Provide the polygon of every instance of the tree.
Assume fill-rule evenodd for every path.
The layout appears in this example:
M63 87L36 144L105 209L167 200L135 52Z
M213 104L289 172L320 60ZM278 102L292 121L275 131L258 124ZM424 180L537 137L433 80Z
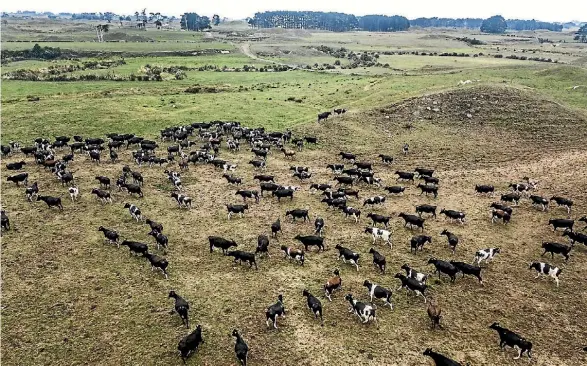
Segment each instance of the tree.
M108 23L112 23L111 22L114 16L114 13L110 12L105 12L103 15L103 19L107 21Z
M194 31L200 31L205 30L210 28L210 19L206 16L200 16L196 13L183 13L180 23L181 29L189 30Z
M103 42L103 35L109 31L109 24L100 24L95 27L96 29L97 34L98 42Z
M497 15L484 20L480 28L481 32L488 33L504 33L507 28L507 24L505 20L502 16Z
M218 26L220 22L220 18L218 14L214 14L212 18L212 22L214 26Z
M402 31L407 30L410 26L410 21L406 18L402 16L390 16L392 17L381 15L367 15L359 18L359 26L362 30L371 31L387 32Z
M575 40L579 41L583 43L587 43L587 24L584 24L575 34L574 40Z
M123 26L123 22L125 19L125 17L121 15L120 17L119 15L119 20L121 28Z

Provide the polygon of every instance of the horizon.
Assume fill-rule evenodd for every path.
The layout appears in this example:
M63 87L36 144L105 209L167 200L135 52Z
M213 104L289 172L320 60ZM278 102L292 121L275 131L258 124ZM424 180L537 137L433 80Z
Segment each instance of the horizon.
M430 1L394 4L377 1L367 1L360 4L350 3L342 3L332 0L325 0L318 2L303 0L281 7L267 0L251 0L245 3L234 3L234 1L220 0L213 3L204 3L196 7L172 0L162 7L159 3L152 0L145 0L134 5L130 2L119 2L111 0L105 0L99 5L75 2L68 0L59 0L49 3L38 0L27 0L13 4L5 4L1 12L11 13L33 11L38 13L49 12L56 14L63 13L99 13L110 12L120 15L130 15L145 8L150 12L159 12L165 15L178 17L185 12L193 12L210 17L214 14L234 20L239 20L251 17L257 12L272 11L316 11L345 13L360 16L376 14L387 15L399 15L410 19L423 18L487 18L498 14L507 19L519 19L563 23L575 21L583 22L587 20L577 19L577 14L587 14L587 2L577 2L569 0L564 0L555 7L536 7L534 1L524 0L513 2L505 0L495 0L490 3L479 4L472 8L468 2L461 0L447 0L442 2Z

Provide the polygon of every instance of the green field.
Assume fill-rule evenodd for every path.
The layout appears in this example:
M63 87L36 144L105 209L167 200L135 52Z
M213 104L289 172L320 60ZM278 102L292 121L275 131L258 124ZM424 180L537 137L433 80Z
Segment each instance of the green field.
M231 329L240 329L250 346L249 365L423 365L430 361L421 354L428 347L469 365L520 365L526 360L514 361L515 351L499 351L497 335L487 327L496 320L534 343L534 366L575 366L586 364L587 326L585 283L587 276L587 246L576 243L568 263L559 256L542 258L541 241L568 242L547 226L548 219L567 217L567 211L552 204L548 212L537 211L525 197L515 209L511 224L491 223L489 205L524 175L539 180L538 196L567 196L575 202L569 217L577 220L587 212L587 45L574 43L569 33L521 32L516 35L551 38L560 45L542 45L532 39L449 29L412 30L398 33L338 33L301 30L255 30L235 21L203 33L181 32L176 24L164 31L114 26L108 35L124 41L96 43L91 22L12 20L2 30L2 51L30 49L36 44L60 48L73 58L44 61L2 58L2 146L13 140L30 147L35 138L63 136L103 137L109 133L132 133L158 142L157 156L166 157L169 143L158 139L162 128L206 121L238 121L246 127L263 127L268 131L292 130L295 137L316 136L319 145L307 145L290 161L275 147L267 159L267 174L275 175L278 183L302 186L291 202L264 197L243 216L227 221L225 205L242 201L216 168L201 163L181 172L183 192L194 200L192 210L177 209L164 169L179 171L177 162L162 167L134 164L130 149L121 148L117 163L109 162L107 149L97 165L78 152L70 166L82 195L75 204L54 174L18 152L2 158L2 206L11 220L11 230L2 233L2 362L7 365L181 365L176 343L198 324L203 326L206 343L187 362L191 365L236 365ZM468 276L451 284L446 276L429 278L429 295L443 308L443 329L431 330L423 300L396 290L400 283L393 277L404 263L431 275L430 257L471 262L476 250L501 246L502 252L491 264L483 266L484 286ZM347 150L372 163L384 186L400 184L409 187L397 198L374 186L358 185L361 199L348 202L363 212L358 224L320 202L320 194L310 192L310 183L336 183L326 164L341 163L337 153ZM277 239L271 239L270 258L258 258L259 271L232 263L218 252L209 253L207 236L216 235L237 240L240 250L255 251L258 234L269 234L269 227L279 216L284 230ZM424 203L467 212L467 224L450 223L442 217L427 219L424 233L433 237L421 253L409 253L410 238L421 233L404 228L398 215ZM379 325L362 325L348 311L344 296L349 292L362 301L370 301L362 282L367 278L393 290L393 312L376 300ZM115 229L126 239L147 242L151 251L170 260L169 279L149 270L147 262L103 242L98 226ZM293 236L311 234L316 214L326 219L326 252L307 251L304 267L284 259L280 245L302 248ZM336 57L317 50L322 45L365 53L381 53L377 61L390 67L360 67L351 69L305 70L306 65L334 64ZM8 182L6 164L25 160L30 184L37 180L41 194L62 197L64 210L48 209L44 202L27 202L23 188ZM125 63L114 67L63 72L68 77L95 75L96 81L37 81L9 79L20 70L47 76L50 68L123 59ZM418 166L434 168L440 180L439 198L423 197L416 185L396 181L395 170L411 171ZM224 137L219 158L238 164L234 174L245 179L240 189L258 189L249 145L243 141L239 153L228 152ZM171 246L165 251L156 249L147 225L136 223L122 207L124 202L136 203L146 216L162 223ZM364 231L369 211L391 216L393 249L372 241ZM113 186L125 164L144 175L144 198L130 197ZM528 270L528 263L541 260L563 268L560 287ZM279 320L279 330L266 329L264 311L282 292L288 317ZM171 288L190 301L191 330L184 329L167 294ZM183 80L164 72L161 81L130 81L130 75L147 76L145 66L186 68ZM89 191L98 187L97 174L111 177L113 204L101 205ZM306 287L323 302L325 326L314 320L301 295ZM340 268L344 286L329 303L321 289L335 268ZM359 272L337 260L336 243L361 253ZM293 223L283 214L294 208L310 208L311 223ZM453 255L439 234L446 227L459 235L461 242ZM380 274L371 264L371 246L387 257L388 272ZM426 56L383 52L484 53L481 57ZM308 166L313 176L301 184L289 171L291 165ZM492 198L473 194L475 184L494 184L497 192ZM551 58L558 63L494 58L495 54ZM272 65L291 65L291 71L235 71L247 65L259 69ZM346 113L316 124L317 113L345 107ZM386 194L387 202L380 207L362 206L365 197ZM486 44L472 47L455 38L465 36L482 40ZM380 163L378 153L396 157L391 166ZM206 143L194 133L192 151ZM203 88L198 94L185 92L194 85ZM400 152L404 142L411 146L408 156ZM220 71L198 71L203 66L216 66ZM55 152L58 158L70 152L66 149ZM118 76L126 81L101 80Z

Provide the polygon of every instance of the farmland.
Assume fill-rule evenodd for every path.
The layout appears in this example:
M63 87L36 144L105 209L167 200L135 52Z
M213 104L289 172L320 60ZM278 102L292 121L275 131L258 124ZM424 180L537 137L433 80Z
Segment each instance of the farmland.
M113 42L97 43L90 22L15 20L2 27L2 50L17 51L34 47L58 47L72 57L54 60L9 60L2 64L2 145L15 140L28 147L36 137L72 136L103 137L107 133L132 133L158 142L160 157L172 143L158 140L160 129L203 121L238 121L246 127L293 132L294 137L317 136L319 144L306 146L291 163L276 148L267 160L267 170L279 183L302 185L292 202L264 197L241 218L226 219L226 205L241 200L212 165L192 165L181 173L185 193L194 199L191 211L177 209L163 169L178 170L177 163L168 167L136 166L129 149L120 149L120 162L95 164L79 153L70 166L81 192L80 201L72 203L65 187L47 170L26 158L30 184L37 180L42 193L63 198L64 212L26 201L24 189L6 181L5 163L23 160L21 152L2 159L2 207L11 218L12 230L2 233L2 360L6 365L181 364L176 343L187 334L166 295L172 288L190 302L192 328L201 323L206 341L187 364L234 365L232 330L238 328L250 346L250 365L341 365L354 364L421 365L429 362L421 353L428 347L470 365L515 365L514 351L499 352L497 334L488 327L494 320L532 340L535 365L580 365L585 363L586 313L587 247L577 243L567 264L559 257L541 259L563 268L560 287L528 270L529 263L540 259L542 241L567 241L547 227L548 219L567 217L565 209L535 210L527 198L515 209L510 225L491 224L489 205L499 199L474 195L474 184L494 184L499 194L508 191L507 185L527 175L540 181L537 195L573 198L572 219L587 213L587 46L572 42L571 34L548 32L520 32L498 36L446 29L418 30L388 34L361 32L338 33L296 30L250 30L242 24L223 25L204 33L116 28L110 31ZM362 207L362 199L386 192L377 187L359 186L361 200L348 202L364 211L358 224L320 203L319 195L309 192L310 183L334 182L326 164L338 161L337 153L347 150L372 163L385 185L396 185L394 172L420 166L434 168L441 182L438 199L424 197L413 184L399 197L390 196L381 208ZM503 252L483 270L485 287L469 276L452 283L445 277L430 279L429 295L443 307L443 329L431 330L423 300L396 290L400 283L393 277L404 263L430 274L429 257L471 261L476 250L499 246ZM127 239L145 242L157 253L147 227L131 219L122 202L136 203L146 216L162 223L171 245L164 255L170 263L169 280L150 270L146 260L127 255L127 249L105 244L97 226L111 227ZM254 251L258 234L270 234L269 225L280 216L284 232L270 244L271 258L258 259L259 271L235 264L219 253L209 253L207 237L213 235L234 239L241 250ZM434 239L422 252L410 254L409 241L413 234L397 216L424 202L467 212L467 224L448 223L443 217L427 219L425 233ZM325 253L308 252L303 268L283 258L280 245L299 246L292 237L312 232L313 225L284 218L285 210L304 208L326 220ZM393 290L394 311L377 306L379 326L361 324L348 311L347 292L366 302L365 278ZM119 177L123 164L143 173L145 198L135 198L112 187L113 205L101 205L89 192L98 185L95 176ZM370 211L392 216L393 249L374 244L388 259L388 273L380 274L371 264L372 237L364 233ZM96 80L52 81L17 80L7 76L22 69L46 76L48 68L124 59L118 66L67 72L66 76L95 75ZM238 165L235 175L245 178L244 189L258 189L246 143L238 153L230 153L223 142L220 157ZM352 62L322 51L321 46L373 55L379 65L346 68ZM264 311L282 293L288 314L275 331L266 328ZM325 326L314 320L301 294L307 288L323 302ZM335 268L340 268L344 287L328 302L321 288ZM361 253L359 272L337 260L336 243ZM184 69L184 78L163 71L161 80L137 81L136 76L148 76L147 67ZM462 239L453 256L439 233L447 227ZM288 169L290 165L308 166L312 174L311 182L299 183ZM317 113L343 107L349 112L316 124ZM396 157L391 167L378 162L380 152ZM485 44L471 47L461 37L477 38ZM260 68L288 65L289 70L264 72ZM536 43L534 36L552 39L556 45ZM404 142L410 145L409 155L400 154ZM552 61L533 61L519 57L535 57ZM185 92L196 86L199 93Z

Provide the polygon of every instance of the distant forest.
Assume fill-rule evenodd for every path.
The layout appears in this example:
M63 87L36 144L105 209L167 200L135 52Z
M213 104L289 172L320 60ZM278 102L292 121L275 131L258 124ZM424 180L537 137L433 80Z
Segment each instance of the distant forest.
M436 27L480 29L484 19L478 18L420 18L409 20L402 16L369 15L358 17L351 14L327 12L301 11L267 11L256 13L253 18L247 18L249 25L255 28L315 29L343 32L353 30L379 31L384 32L403 31L413 27L419 27L423 28ZM554 31L560 31L564 28L562 24L528 20L511 19L506 21L508 30L535 30L542 29Z

